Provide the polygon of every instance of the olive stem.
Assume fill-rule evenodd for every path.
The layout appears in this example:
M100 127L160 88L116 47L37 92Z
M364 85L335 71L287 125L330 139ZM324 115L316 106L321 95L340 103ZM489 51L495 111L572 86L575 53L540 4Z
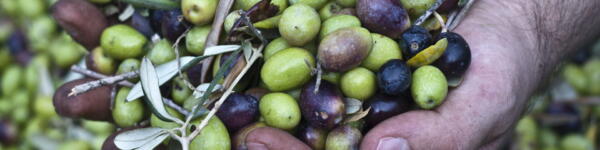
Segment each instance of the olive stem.
M218 44L219 36L222 29L225 18L233 4L234 0L220 0L216 11L214 20L213 21L212 28L207 38L207 40L205 44L205 49L210 47L215 46ZM211 56L206 59L202 62L202 69L200 82L203 83L207 77L208 70L214 57Z
M71 91L68 95L68 96L72 96L80 94L91 90L102 86L114 84L121 81L137 77L138 75L137 71L133 71L135 72L129 72L115 76L107 77L108 78L103 78L99 80L92 81L82 84L78 85L71 89Z
M453 19L448 27L449 30L452 30L458 26L462 20L466 15L469 10L473 4L474 4L475 0L468 0L467 4L462 8L460 10L457 15Z
M182 79L187 88L191 89L192 91L196 91L195 87L188 81L188 78L184 77L182 71L181 67L181 63L179 51L179 44L181 40L184 36L185 37L190 30L189 26L182 34L182 35L179 36L175 42L172 47L174 49L176 56L178 72L179 76L183 78Z
M188 116L189 115L189 111L185 110L185 109L174 102L173 100L166 98L163 97L163 103L168 106L174 109L185 116Z
M316 69L316 75L317 75L316 79L315 88L313 92L314 93L316 93L314 94L318 93L322 78L322 70L321 66L319 62L317 62Z
M446 0L436 0L436 2L421 16L416 20L414 25L420 25L428 18L432 15L434 11L438 9L443 3Z
M442 28L442 32L441 30L442 33L448 32L448 29L446 25L445 24L444 20L440 14L436 12L434 12L434 15L437 20L438 20Z
M104 75L93 71L76 66L72 66L71 69L74 72L76 72L84 75L90 77L98 79L108 78L109 76ZM134 84L128 81L123 80L123 81L118 82L119 85L129 87L133 87L134 85Z

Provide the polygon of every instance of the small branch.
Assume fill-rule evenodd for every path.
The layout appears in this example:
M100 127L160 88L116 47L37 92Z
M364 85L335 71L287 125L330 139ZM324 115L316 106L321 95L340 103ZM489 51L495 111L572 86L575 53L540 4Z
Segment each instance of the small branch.
M220 33L222 30L223 23L229 11L233 4L234 0L220 0L219 3L212 26L212 29L207 38L207 40L205 44L205 48L210 48L208 47L216 46L218 43ZM205 79L207 78L208 70L214 57L211 56L201 62L203 63L201 75L201 80L200 78L201 83L204 83Z
M117 86L112 86L110 96L110 110L113 110L115 102L116 94L117 90Z
M441 30L442 33L448 32L448 29L446 25L445 24L444 20L440 14L436 12L434 12L434 15L440 24L442 28L442 32Z
M185 116L189 115L189 111L188 111L174 102L173 100L166 98L163 97L163 103L171 108L175 109L177 111Z
M93 71L76 66L72 66L71 69L74 72L76 72L84 75L90 77L98 79L101 79L111 77ZM119 85L129 87L133 87L134 85L134 84L128 81L124 80L118 83Z
M129 72L115 76L100 79L100 80L91 81L83 84L78 85L71 89L71 92L67 95L69 96L73 96L89 91L102 86L114 84L121 81L128 79L134 78L138 76L138 71L133 71L135 72Z
M316 93L314 94L318 93L322 78L322 70L321 66L319 62L317 62L316 75L317 75L316 80L315 88L313 92L314 93Z
M436 2L421 16L415 21L414 25L420 25L428 18L432 15L434 11L438 9L443 3L446 0L436 0Z
M469 10L473 4L474 4L475 0L469 0L465 6L466 7L461 8L457 15L452 21L448 27L449 30L452 30L458 26L462 20L466 15Z
M223 85L224 89L228 89L232 84L232 83L236 77L240 74L243 69L247 64L246 65L246 61L244 57L239 57L235 65L231 68L229 73L225 79L224 78ZM231 57L233 57L232 55Z

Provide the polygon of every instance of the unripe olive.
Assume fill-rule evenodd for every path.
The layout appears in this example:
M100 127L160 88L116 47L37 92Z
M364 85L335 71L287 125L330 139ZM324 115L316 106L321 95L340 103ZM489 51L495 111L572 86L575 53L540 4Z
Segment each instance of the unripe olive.
M118 67L116 74L121 74L134 71L138 71L140 67L140 62L138 59L130 58L122 61L120 65ZM133 78L135 79L129 79L129 81L137 82L138 80L138 78Z
M588 93L591 95L600 95L600 59L590 59L583 67L583 68L587 75L589 84Z
M234 9L239 9L248 10L262 0L236 0L235 2ZM270 4L277 6L279 11L277 12L280 13L287 8L288 4L288 0L271 0L271 2Z
M259 103L259 109L262 116L265 120L266 124L272 127L288 130L292 129L297 126L300 121L301 117L300 109L297 102L290 95L283 93L269 93L271 94L264 95L261 99Z
M195 27L190 30L187 34L186 39L186 50L191 53L195 55L203 55L205 47L205 43L209 34L211 30L211 26L206 25L208 26Z
M25 87L28 91L28 92L32 94L32 95L38 93L39 75L38 69L40 69L38 66L42 67L43 66L31 63L25 68L24 72L24 81Z
M47 6L45 6L45 1L43 0L20 0L18 1L19 5L20 15L25 16L23 17L33 18L44 14L46 10Z
M344 8L337 3L335 2L329 2L322 8L319 11L320 16L321 20L326 20L331 17L335 15L334 14L340 11L340 10Z
M318 88L318 92L315 92L315 88L317 88L316 82L311 81L302 88L301 97L299 101L302 113L302 116L307 123L312 126L328 130L338 125L342 122L343 116L345 112L345 105L343 100L343 96L341 92L336 85L328 82L329 81L322 80Z
M232 28L237 20L240 18L242 12L239 10L235 11L233 11L228 14L225 19L223 27L227 34L228 33L229 33ZM241 1L239 0L235 2L237 3L236 4Z
M14 94L14 92L22 86L22 79L23 70L20 66L12 65L6 69L2 75L2 79L0 83L2 86L1 85L2 94L6 96Z
M361 132L357 129L348 125L344 125L336 128L330 132L329 132L327 137L326 146L325 146L327 150L358 150L360 145L360 142L362 138L362 136Z
M311 70L314 66L315 62L313 56L307 51L303 49L297 48L289 48L279 52L274 55L267 61L266 61L261 70L261 78L270 91L283 91L292 89L300 86L310 80L310 74Z
M338 85L340 81L342 75L340 73L336 72L326 72L322 74L322 79L325 80L326 80L334 84Z
M346 28L340 29L327 35L321 42L319 46L318 55L318 59L322 66L324 70L328 71L337 72L343 72L351 69L357 66L367 57L371 50L372 46L372 39L371 35L368 30L360 27L348 27Z
M11 63L12 59L12 57L8 49L4 47L3 47L1 48L0 49L0 71L4 71L4 69L8 67Z
M31 23L31 25L27 27L27 37L29 41L36 41L31 43L30 42L31 50L32 50L36 52L47 52L48 48L49 43L50 44L52 36L55 34L57 26L53 19L49 16L39 16L34 19Z
M563 138L560 143L560 147L563 149L568 150L590 150L594 149L594 145L592 141L589 141L585 136L576 134L572 134L564 137Z
M55 113L54 107L52 103L52 99L51 97L43 96L38 96L34 101L33 106L34 112L35 112L37 116L44 118L50 118L58 115Z
M14 121L15 123L20 124L26 123L29 119L30 118L30 114L29 109L25 106L20 106L16 105L19 106L15 108L12 113L10 119Z
M171 97L174 102L178 104L184 104L184 101L192 94L192 90L185 84L184 78L186 78L187 77L177 76L172 82L172 88Z
M304 123L302 123L299 127L296 133L296 137L312 148L314 150L324 150L327 136L327 131L323 129L314 127Z
M81 150L90 150L92 149L90 144L84 141L80 140L73 140L71 141L67 141L61 144L58 148L58 150L76 150L74 149Z
M144 105L142 100L137 100L126 102L126 98L129 93L131 89L126 87L123 87L118 91L114 101L114 105L112 111L112 116L116 124L121 127L128 127L133 126L137 123L143 120L145 116L145 110Z
M322 39L330 33L331 33L340 29L348 27L360 27L361 25L360 21L357 17L349 15L336 15L338 16L333 16L323 22L320 33L319 34L319 38Z
M23 132L21 135L22 137L27 138L32 138L33 135L38 134L42 134L46 129L48 125L48 122L45 120L39 117L33 117L35 118L30 118L27 122L27 124L24 124Z
M101 45L106 54L115 59L121 60L129 58L133 58L142 55L144 45L147 41L146 37L133 28L127 25L120 24L114 25L105 29L101 37Z
M323 5L325 5L326 4L328 0L289 0L289 2L291 5L300 4L304 4L309 6L315 9L319 9L323 7Z
M161 39L160 41L154 44L152 48L148 53L147 55L146 55L154 65L158 65L166 63L175 59L176 57L175 51L173 50L172 45L169 41L165 39Z
M292 47L284 38L280 37L271 41L265 48L263 54L265 60L267 60L276 53L282 50Z
M65 30L72 36L74 40L78 42L82 45L86 47L86 49L91 50L96 47L100 45L100 37L104 29L108 26L108 22L105 16L101 10L92 4L84 0L60 0L52 6L52 14L55 19L61 27Z
M291 45L297 46L301 46L309 42L316 37L319 31L321 25L321 21L315 9L308 6L304 4L298 4L291 6L284 11L281 17L279 25L279 31L284 39Z
M112 123L101 121L83 120L82 120L82 126L88 131L90 131L95 134L109 134L116 130Z
M213 116L208 123L198 135L193 139L189 145L190 149L207 150L229 150L231 147L231 143L229 134L227 129L217 116ZM204 117L203 117L191 122L197 127L200 123L200 121L204 119Z
M376 75L372 72L367 69L360 67L358 67L347 72L343 75L340 81L340 85L343 92L347 97L353 98L361 100L366 100L372 96L376 92L377 88L376 79Z
M576 90L580 93L585 93L587 92L589 83L587 75L581 67L577 66L574 64L568 64L564 66L564 68L562 74L565 80Z
M421 16L422 15L435 3L435 0L400 0L401 3L408 13L411 19L412 18L414 20Z
M185 19L194 24L199 25L204 25L212 21L214 17L218 2L218 0L182 0L181 3L181 8L184 15Z
M91 120L106 121L112 120L112 117L110 107L110 93L111 89L110 86L103 86L78 95L69 96L72 88L78 85L86 83L94 80L90 79L79 79L77 80L71 81L64 84L55 91L53 98L53 103L57 113L62 116L66 117L77 118L83 118Z
M372 33L373 45L371 51L367 57L363 61L361 65L362 66L372 71L377 72L381 66L390 60L395 59L402 59L402 53L398 44L392 39L383 35L375 33Z
M357 0L336 0L337 3L344 7L354 7L356 4Z
M180 125L174 122L170 122L164 121L157 117L156 115L152 114L150 119L150 123L152 127L158 127L166 129L180 128ZM182 119L183 117L185 117L176 110L169 107L165 107L168 113L172 116L177 118Z
M116 64L115 60L107 56L104 51L101 47L97 47L89 54L86 60L86 62L87 68L106 75L110 75L114 73L116 69L115 64L116 66Z
M2 12L5 13L10 16L15 16L19 13L19 6L18 1L10 0L0 0L0 8L2 8Z
M424 109L431 109L441 104L445 98L447 94L448 88L447 81L443 73L438 69L432 66L427 65L427 66L420 67L413 73L411 90L412 96L417 104Z
M51 44L49 48L52 59L56 65L62 68L67 68L76 63L80 61L86 51L85 48L75 42L68 39L59 39L57 40L56 40L52 43Z

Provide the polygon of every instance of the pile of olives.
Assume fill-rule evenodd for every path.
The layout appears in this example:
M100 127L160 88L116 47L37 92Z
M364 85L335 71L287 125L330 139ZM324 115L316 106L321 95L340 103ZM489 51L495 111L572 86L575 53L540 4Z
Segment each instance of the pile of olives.
M443 18L430 17L422 25L414 25L416 19L434 6L435 0L235 0L223 23L218 25L223 32L216 30L213 21L224 19L217 14L221 0L1 0L0 27L0 68L2 72L0 106L0 130L13 136L0 135L2 145L10 148L27 143L14 143L31 136L19 132L33 132L57 141L62 149L118 149L114 142L115 136L127 131L149 127L169 129L179 128L181 126L156 115L146 97L131 101L126 100L132 89L131 85L140 82L140 78L132 78L118 84L107 84L73 96L72 89L76 86L107 77L139 71L144 57L157 67L185 56L203 56L210 40L218 40L220 44L238 44L242 41L250 41L251 46L261 50L262 56L234 88L234 93L228 96L208 124L189 144L190 149L245 149L245 136L254 129L267 126L289 132L314 149L357 149L364 134L379 123L390 117L415 109L434 109L443 103L450 88L458 86L470 64L471 56L468 44L459 34L445 30L444 19L448 13L461 7L456 0L446 0L437 10ZM211 60L193 64L159 88L161 95L173 105L164 106L171 116L184 120L197 103L193 88L210 83L224 67L226 75L232 72L233 66L245 62L244 54L231 52L217 55ZM82 127L90 132L94 141L72 135L64 136L62 131L70 131ZM44 80L51 80L53 93L43 95L38 88ZM255 28L267 43L263 43L250 36L237 36ZM175 138L169 138L156 149L162 149L179 144ZM30 115L28 105L35 109L37 119L27 120ZM42 131L31 131L50 124L58 127ZM44 78L37 68L45 68L49 78ZM194 129L204 117L191 120ZM253 26L246 26L242 17L248 17ZM220 33L218 37L208 36L212 33ZM232 65L226 66L227 60L233 60ZM211 109L215 104L207 104L207 109ZM81 75L81 67L88 72Z

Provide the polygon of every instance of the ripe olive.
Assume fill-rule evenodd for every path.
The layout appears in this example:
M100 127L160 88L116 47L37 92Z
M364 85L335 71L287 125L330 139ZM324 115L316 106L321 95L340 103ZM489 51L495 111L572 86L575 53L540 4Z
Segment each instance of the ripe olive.
M230 150L231 146L230 136L227 129L221 121L217 116L213 116L209 121L207 125L200 132L191 142L189 146L191 149L206 150ZM200 123L200 121L204 119L204 117L201 117L191 122L197 127Z
M217 0L182 0L181 3L181 7L184 17L190 22L196 25L203 25L207 24L213 20L217 7L219 1Z
M315 61L312 55L307 51L303 49L297 48L289 48L279 52L274 55L268 60L266 61L261 70L261 78L270 91L284 91L292 89L300 86L309 81L311 76L310 73L315 64Z
M289 0L289 1L291 5L300 4L304 4L309 6L315 9L320 9L324 5L326 4L328 0Z
M142 55L144 45L147 41L146 37L141 34L137 31L131 27L123 24L119 24L106 28L102 34L101 39L101 45L105 53L111 57L120 60L137 57Z
M257 122L246 126L235 133L234 137L232 139L232 149L237 150L247 150L246 139L248 134L258 128L264 127L268 126L262 122Z
M126 87L122 87L118 92L114 100L114 105L112 111L112 115L115 122L118 126L123 127L129 127L133 126L144 119L145 115L144 116L145 110L144 105L142 100L137 100L126 102L126 98L129 93L131 89Z
M194 27L187 33L186 40L186 47L187 51L195 55L203 55L205 46L205 43L209 34L211 30L211 26L202 26L200 27Z
M458 6L458 1L460 0L447 0L443 2L437 10L438 12L443 13L447 13L457 8Z
M312 148L314 150L324 150L327 136L327 131L323 129L319 128L313 127L305 123L301 123L297 131L296 132L296 137Z
M103 12L98 8L92 4L85 0L60 0L52 6L52 14L54 18L57 22L68 34L72 36L74 40L78 42L86 48L86 49L91 50L95 48L100 45L100 39L101 35L106 27L108 27L108 22Z
M279 26L279 31L282 37L291 45L297 46L301 46L309 42L316 37L319 31L321 25L321 21L315 9L308 6L304 4L297 4L289 7L284 11L280 19Z
M334 129L328 133L326 143L326 148L324 149L331 150L358 150L360 145L360 142L362 138L362 136L361 132L357 129L348 125L344 125L338 127Z
M7 68L2 74L2 79L0 83L1 85L2 95L8 96L13 94L21 87L23 83L22 82L23 69L20 67L16 65L12 65Z
M124 128L109 135L104 141L101 148L103 150L118 150L119 148L115 145L114 140L116 136L123 132L124 132L140 128L141 127L130 127L128 128Z
M155 42L153 46L151 49L146 55L154 65L158 65L166 63L175 59L176 55L171 43L167 40L166 39L162 39L156 43Z
M114 73L116 69L115 67L116 61L110 57L107 56L104 51L101 47L96 47L87 57L86 62L87 68L106 75L110 75Z
M383 94L377 94L371 98L363 104L363 108L366 109L371 108L368 114L363 118L365 122L366 127L369 129L373 127L383 121L389 118L405 112L409 111L413 103L411 99L407 96L402 95L398 96L390 96Z
M302 117L306 120L308 124L314 127L321 128L328 130L338 125L342 122L343 116L345 112L345 105L343 100L343 96L341 92L336 85L328 82L329 81L322 80L320 84L318 92L315 93L316 83L312 81L308 83L303 87L299 101L302 113Z
M402 39L400 42L405 46L401 48L404 54L404 55L407 60L431 45L432 43L432 37L428 30L420 26L412 26L402 33L401 37Z
M203 77L201 71L202 73L203 63L199 63L197 64L196 64L187 69L185 73L187 74L189 81L195 87L199 85L200 85L200 81Z
M267 60L276 53L282 50L292 47L284 38L280 37L271 41L265 48L263 53L265 61L266 60Z
M259 111L258 100L250 95L241 94L237 93L233 93L227 98L221 106L216 114L223 122L227 128L231 133L235 133L238 130L245 126L257 121L260 114Z
M189 24L185 19L181 19L183 15L181 10L179 9L171 9L173 10L168 10L161 12L163 13L157 12L156 17L160 19L159 24L160 22L160 32L162 36L170 41L175 41L187 30L190 25Z
M148 38L151 38L154 33L155 33L152 27L151 26L149 19L143 16L138 12L134 12L130 19L129 18L128 24L134 28L143 35Z
M600 59L591 59L585 64L584 64L583 68L586 73L588 77L589 85L588 89L588 93L592 95L600 95Z
M17 125L16 125L12 122L9 120L3 120L1 121L0 122L0 142L4 145L10 145L16 143L19 139L17 138L19 138Z
M107 121L112 120L112 115L110 108L110 93L111 89L110 86L103 86L81 94L72 96L68 95L73 87L94 80L85 78L68 82L59 87L54 94L53 99L53 103L57 113L62 116L66 117L77 118L82 118L90 120Z
M319 34L319 38L322 39L330 33L331 33L339 29L340 29L348 27L360 27L361 25L360 21L357 17L349 15L336 15L338 16L333 16L323 22L320 33Z
M356 12L364 26L372 32L382 34L392 38L398 38L403 31L410 27L410 20L407 11L403 7L399 0L358 0L356 7Z
M322 66L324 70L328 71L337 72L343 72L353 68L359 65L368 55L371 50L372 46L372 39L371 35L368 30L360 27L348 27L346 28L340 29L327 35L321 42L319 46L318 55L318 59Z
M400 0L400 1L405 9L406 9L411 19L416 19L425 13L435 2L435 0Z
M300 121L301 117L300 109L296 100L288 94L282 93L269 93L271 94L264 95L261 99L259 103L259 108L261 116L264 117L266 124L272 127L288 130L292 129L297 126Z
M446 33L441 33L438 39L447 38L448 42L447 46L444 52L433 64L435 66L439 68L444 74L448 78L448 82L450 86L457 86L462 79L463 74L464 74L470 65L471 59L471 54L470 49L468 44L459 34L452 32L444 32Z
M431 109L441 104L447 95L448 87L446 79L444 75L440 70L435 67L427 65L419 68L414 71L412 78L412 83L411 90L412 96L417 104L424 109Z
M411 72L410 68L406 64L406 63L398 59L392 59L383 65L377 74L377 81L379 89L384 93L390 95L398 95L402 94L405 90L409 88L411 84Z
M362 66L370 70L375 72L379 70L382 65L390 60L395 59L402 59L402 55L401 50L398 44L392 39L380 34L372 33L373 46L369 54L362 63L361 66Z
M353 98L361 100L366 100L372 96L376 92L377 88L377 83L376 75L372 72L365 68L359 67L351 70L345 73L342 77L340 81L340 85L343 92L347 97Z

